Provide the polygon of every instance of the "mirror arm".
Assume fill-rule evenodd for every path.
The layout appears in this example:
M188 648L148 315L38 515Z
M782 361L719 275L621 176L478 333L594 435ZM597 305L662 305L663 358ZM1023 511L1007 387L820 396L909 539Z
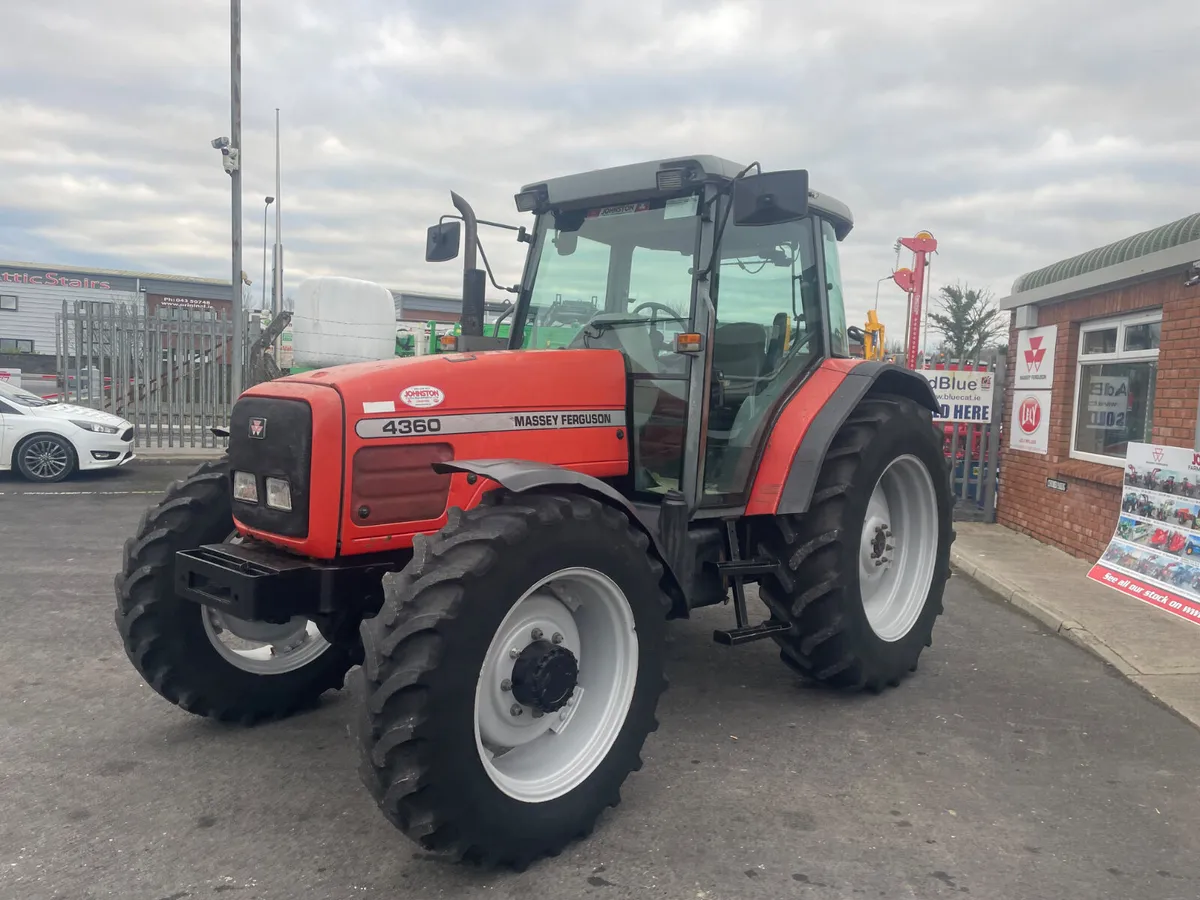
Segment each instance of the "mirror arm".
M733 200L733 183L747 175L751 169L757 169L761 175L762 170L759 162L755 161L739 172L730 182L729 189L717 195L727 195L729 200L714 238L711 256L706 266L697 276L697 280L708 280L718 259L720 244L732 210Z
M478 252L484 264L489 279L494 288L499 290L515 294L519 292L519 286L506 287L499 285L494 277L488 260L483 248L482 242L477 240L477 244Z

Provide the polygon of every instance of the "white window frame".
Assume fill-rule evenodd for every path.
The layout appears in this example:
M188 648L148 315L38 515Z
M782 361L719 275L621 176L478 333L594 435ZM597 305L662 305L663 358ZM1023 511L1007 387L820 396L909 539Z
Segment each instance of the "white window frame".
M1160 324L1160 345L1161 336L1162 308L1157 308L1119 316L1086 321L1081 323L1077 352L1077 358L1072 407L1072 422L1069 438L1069 454L1070 458L1121 468L1125 466L1125 459L1076 450L1075 446L1079 415L1079 399L1082 377L1082 369L1086 366L1107 363L1157 362L1160 352L1158 348L1140 351L1124 351L1124 346L1126 331L1129 327L1156 322ZM1083 351L1087 334L1111 329L1117 328L1116 351L1111 353L1091 353L1085 355ZM1157 373L1156 369L1155 395L1157 399Z
M0 294L6 301L12 299L12 306L6 306L0 303L0 312L19 312L20 304L19 295L3 293L1 291Z

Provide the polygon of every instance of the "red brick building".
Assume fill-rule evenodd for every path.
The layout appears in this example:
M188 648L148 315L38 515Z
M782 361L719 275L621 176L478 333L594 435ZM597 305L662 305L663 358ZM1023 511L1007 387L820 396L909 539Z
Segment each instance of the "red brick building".
M1197 412L1200 401L1200 213L1020 276L1000 308L1012 311L997 520L1002 524L1086 559L1098 559L1111 536L1118 518L1126 444L1143 442L1200 449Z

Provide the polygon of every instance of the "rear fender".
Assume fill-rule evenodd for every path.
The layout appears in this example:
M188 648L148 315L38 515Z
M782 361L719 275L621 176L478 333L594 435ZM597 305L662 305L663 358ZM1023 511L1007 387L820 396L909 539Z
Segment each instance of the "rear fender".
M771 435L768 454L790 453L791 457L783 483L772 490L756 481L747 504L747 514L787 515L804 513L808 510L820 469L834 437L856 407L868 396L886 394L903 396L936 413L939 409L935 394L926 379L918 373L893 364L871 361L852 363L842 360L830 360L801 387L780 413L775 426L794 420L799 424L788 433ZM810 417L788 416L788 411L796 406L816 410Z
M434 463L432 468L440 474L466 473L490 480L511 492L517 494L549 487L557 487L590 495L626 514L632 524L647 535L655 555L664 567L673 592L683 595L680 581L672 568L654 527L647 523L634 505L614 487L593 476L546 463L514 459L487 459L483 460L457 460Z

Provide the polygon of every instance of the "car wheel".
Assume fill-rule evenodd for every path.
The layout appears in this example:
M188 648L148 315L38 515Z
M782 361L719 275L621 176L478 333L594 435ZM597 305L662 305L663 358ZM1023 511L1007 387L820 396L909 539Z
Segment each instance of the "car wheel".
M71 474L77 467L77 458L73 446L65 439L58 435L34 435L20 444L15 453L16 467L23 477L30 481L42 483L52 483L61 481Z

